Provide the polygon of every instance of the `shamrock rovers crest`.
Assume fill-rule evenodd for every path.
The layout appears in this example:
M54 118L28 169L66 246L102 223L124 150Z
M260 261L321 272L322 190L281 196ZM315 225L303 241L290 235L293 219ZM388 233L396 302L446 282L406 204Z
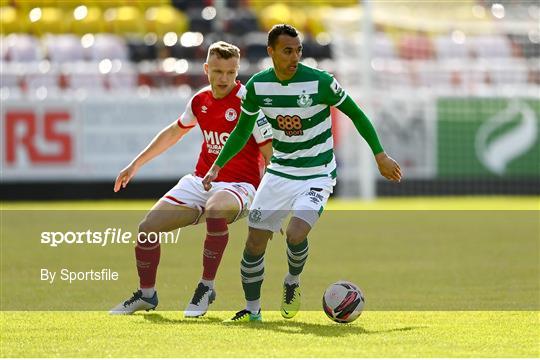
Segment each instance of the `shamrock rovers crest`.
M255 210L250 210L249 216L249 220L253 223L257 223L261 221L261 213L260 209L253 209Z
M313 100L311 99L309 94L305 94L305 91L304 93L298 96L297 104L301 107L307 107L312 105Z

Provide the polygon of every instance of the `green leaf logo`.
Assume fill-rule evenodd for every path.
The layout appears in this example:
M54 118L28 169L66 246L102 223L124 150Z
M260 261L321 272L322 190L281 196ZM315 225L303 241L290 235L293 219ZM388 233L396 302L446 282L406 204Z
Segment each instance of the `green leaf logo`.
M493 173L500 175L504 174L509 163L520 156L528 152L535 143L537 139L537 120L534 111L524 102L516 99L511 101L506 108L489 119L481 125L477 132L475 142L475 148L477 157L482 164Z

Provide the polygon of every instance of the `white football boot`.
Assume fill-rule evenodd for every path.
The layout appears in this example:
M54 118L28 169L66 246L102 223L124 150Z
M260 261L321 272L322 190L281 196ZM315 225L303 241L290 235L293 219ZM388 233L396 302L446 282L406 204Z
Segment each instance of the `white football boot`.
M184 316L187 318L191 318L198 317L205 315L208 309L210 304L215 300L216 296L216 291L201 283L199 283L196 289L192 299L190 303L184 312Z
M150 298L146 298L142 296L142 292L143 291L139 290L135 292L131 298L119 304L108 312L111 315L128 315L132 314L137 311L141 311L143 310L147 311L155 309L158 305L158 301L157 292Z

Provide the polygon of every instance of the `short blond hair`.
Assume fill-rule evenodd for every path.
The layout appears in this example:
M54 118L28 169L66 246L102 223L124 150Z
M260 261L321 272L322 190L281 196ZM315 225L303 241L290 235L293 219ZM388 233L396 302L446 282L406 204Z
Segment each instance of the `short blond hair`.
M218 41L210 45L207 56L207 62L211 55L215 55L220 58L228 59L233 57L240 58L240 49L236 46L226 42L222 41Z

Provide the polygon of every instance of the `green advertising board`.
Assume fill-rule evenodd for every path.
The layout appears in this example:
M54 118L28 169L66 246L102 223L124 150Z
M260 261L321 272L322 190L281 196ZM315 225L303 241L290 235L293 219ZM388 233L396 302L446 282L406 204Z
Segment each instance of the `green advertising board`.
M508 178L540 178L540 100L532 98L440 98L437 102L437 163L438 177L447 178L479 177Z

